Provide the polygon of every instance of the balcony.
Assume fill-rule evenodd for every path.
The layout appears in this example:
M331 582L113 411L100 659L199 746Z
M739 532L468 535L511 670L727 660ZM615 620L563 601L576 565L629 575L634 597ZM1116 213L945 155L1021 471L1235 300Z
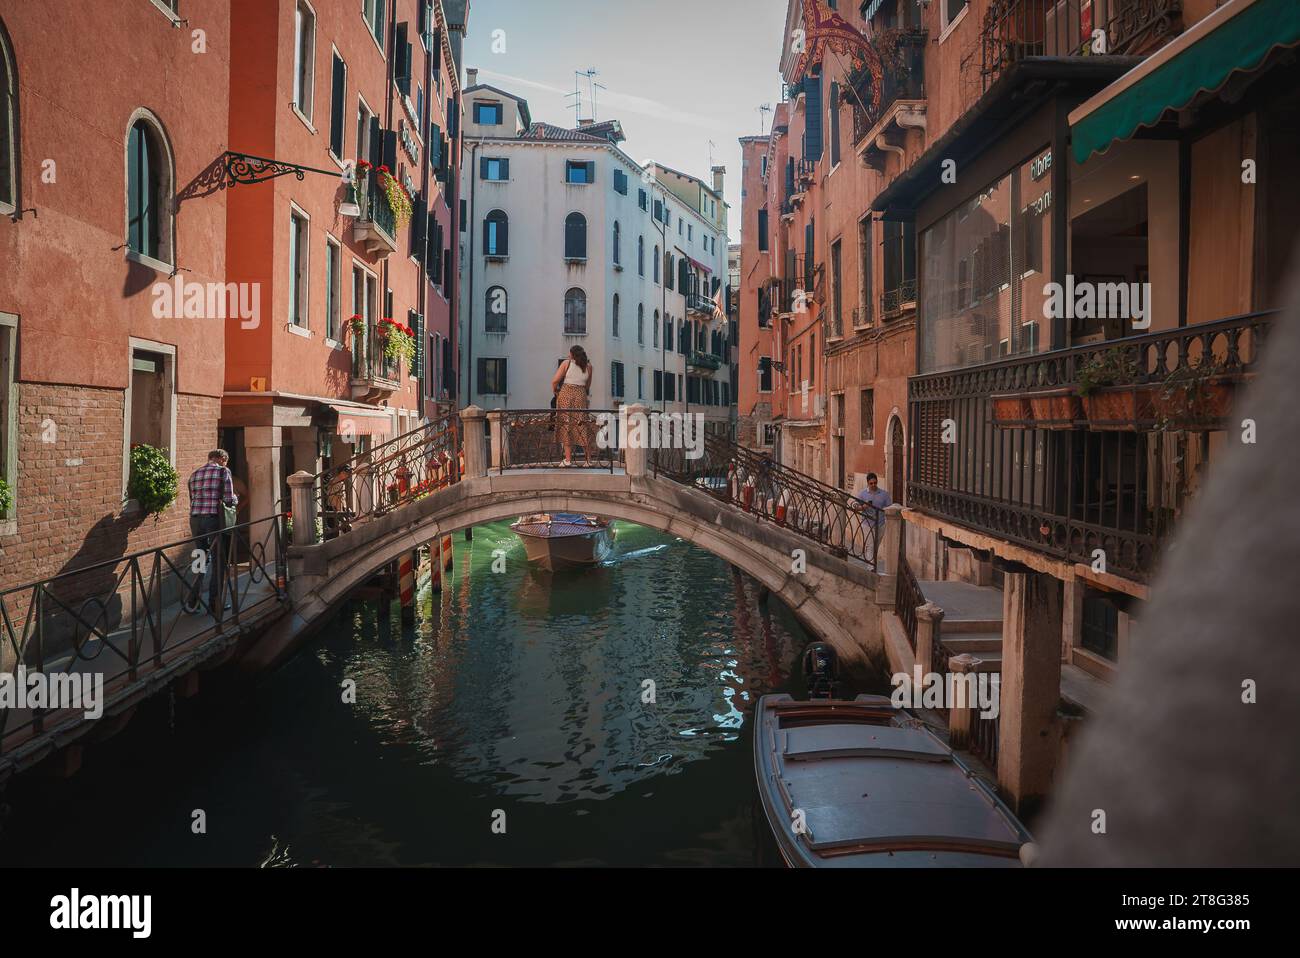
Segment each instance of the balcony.
M351 399L373 404L390 398L400 387L400 374L399 359L383 356L383 342L378 336L374 326L369 326L364 334L353 337L352 354Z
M1113 55L1140 56L1151 52L1182 30L1182 0L994 0L985 15L980 37L981 71L985 89L1013 64L1034 57L1062 57L1106 54Z
M714 354L698 351L694 351L688 358L687 365L693 368L714 371L718 370L722 364L721 357Z
M909 308L915 309L917 294L917 283L915 279L901 281L895 288L887 290L881 295L881 310L882 318L887 321L901 317Z
M382 189L377 182L377 176L368 176L366 189L360 191L360 215L353 223L353 241L363 245L369 255L381 260L396 251L396 217Z
M813 160L806 158L798 160L796 171L796 178L797 188L801 194L814 184L816 172L816 164Z
M854 331L868 328L873 325L873 319L871 307L869 306L858 306L853 308L851 321Z
M925 129L926 99L924 85L924 56L927 34L924 30L886 31L889 43L878 37L875 43L882 61L883 81L878 104L873 102L874 93L870 75L865 69L851 76L854 129L852 136L860 157L865 164L883 172L885 156L890 152L903 153L902 139L907 128Z
M687 311L701 315L707 318L711 318L714 314L715 304L710 298L698 293L687 293L685 297Z
M1147 582L1214 449L1208 433L1225 427L1233 391L1255 371L1272 316L1253 314L1224 320L918 376L909 379L909 416L915 443L910 455L907 497L912 508L1065 562L1095 565L1100 550L1108 573ZM1107 368L1127 370L1107 383L1097 372ZM943 422L958 424L945 438Z

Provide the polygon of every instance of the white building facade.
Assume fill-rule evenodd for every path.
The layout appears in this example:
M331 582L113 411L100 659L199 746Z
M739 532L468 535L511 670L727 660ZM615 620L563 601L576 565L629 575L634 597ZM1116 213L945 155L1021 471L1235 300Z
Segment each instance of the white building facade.
M666 186L664 168L640 166L618 146L623 134L617 121L584 124L574 131L531 121L526 100L476 81L472 70L465 96L465 150L461 196L466 204L461 281L462 402L486 408L543 409L550 405L552 376L573 345L581 345L595 367L590 407L607 409L635 401L666 411L698 411L711 423L729 424L734 394L730 380L728 323L725 313L727 270L726 210L720 191L685 176ZM688 179L703 193L694 203L682 198Z

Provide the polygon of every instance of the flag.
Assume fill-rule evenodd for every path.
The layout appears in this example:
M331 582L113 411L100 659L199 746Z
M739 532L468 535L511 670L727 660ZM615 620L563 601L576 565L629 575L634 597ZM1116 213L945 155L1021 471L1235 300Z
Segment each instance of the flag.
M720 287L711 300L713 307L712 316L716 319L726 319L726 314L722 300L724 288Z
M838 54L851 56L854 71L866 68L871 76L871 112L879 110L883 74L880 58L871 42L851 24L836 12L825 7L822 0L802 0L803 16L804 46L793 75L794 82L800 82L814 65L821 63L828 49Z

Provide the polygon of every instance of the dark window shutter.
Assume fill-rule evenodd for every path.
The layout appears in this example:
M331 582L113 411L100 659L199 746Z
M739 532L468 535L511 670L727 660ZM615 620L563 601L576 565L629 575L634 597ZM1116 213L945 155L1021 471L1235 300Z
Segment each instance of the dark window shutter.
M507 158L500 161L501 175L503 179L507 180L510 178L509 167L509 159Z
M459 217L459 224L460 232L466 232L467 210L467 200L461 199L459 205L460 214Z
M480 179L484 180L488 179L488 157L480 157Z
M331 110L330 148L336 157L343 158L344 143L346 87L346 66L341 58L335 55L333 61L333 80Z
M443 267L442 271L443 287L444 292L450 289L453 277L452 262L452 251L450 246L444 248L442 255L443 259Z
M410 374L421 381L425 380L424 371L424 350L422 322L422 317L413 310L408 310L408 324L414 332L416 345L415 358L412 364Z
M431 49L430 53L432 58L431 71L435 76L440 72L442 48L441 46L442 32L441 27L433 30L431 42ZM428 25L432 26L434 19L431 14L427 14L428 20Z
M430 168L436 170L439 166L441 162L441 130L438 124L434 123L430 123L428 145L428 151Z
M414 213L411 217L411 253L422 259L424 252L427 236L426 232L427 220L423 214L424 208L422 195L417 191L412 198L412 205Z
M377 165L383 162L382 158L383 148L383 131L378 116L373 116L370 121L369 140L369 151L368 156L371 162Z
M804 146L804 157L814 161L819 160L822 153L822 77L817 75L805 78L806 115L806 128Z
M477 372L478 386L477 391L481 394L486 394L487 362L485 358L479 358L477 364Z
M394 81L398 88L404 95L409 96L411 92L411 80L413 53L411 44L408 40L408 25L405 21L397 24L396 29L396 39L394 53Z
M388 166L390 172L393 176L397 176L397 158L398 140L396 131L386 130L383 133L383 148L382 161L384 165Z

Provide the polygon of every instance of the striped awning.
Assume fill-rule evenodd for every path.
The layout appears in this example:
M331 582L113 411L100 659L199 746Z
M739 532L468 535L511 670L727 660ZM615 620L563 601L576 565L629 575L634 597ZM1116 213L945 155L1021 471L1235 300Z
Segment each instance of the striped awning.
M1235 73L1257 70L1275 49L1300 45L1300 2L1296 0L1230 0L1069 114L1074 159L1081 164L1093 154L1108 149L1114 142L1131 138L1140 128L1154 126L1171 110L1181 110L1203 93L1217 91Z

